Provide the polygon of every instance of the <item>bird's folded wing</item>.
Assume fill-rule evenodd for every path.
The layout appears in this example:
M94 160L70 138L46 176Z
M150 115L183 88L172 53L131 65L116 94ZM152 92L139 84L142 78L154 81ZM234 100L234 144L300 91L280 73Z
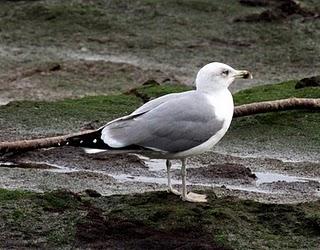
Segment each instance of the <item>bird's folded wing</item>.
M139 114L144 113L147 111L149 111L164 103L175 99L180 98L184 96L193 95L194 93L194 91L192 90L190 91L189 91L181 93L173 93L162 96L152 100L146 103L134 111L131 115L135 115Z
M105 126L102 131L102 140L111 147L119 148L131 145L136 145L161 151L172 152L180 152L197 146L205 142L218 132L223 126L223 120L218 120L212 107L204 96L198 96L201 94L194 92L188 92L173 98L169 98L160 104L152 108L133 113L131 118L121 119L110 123Z
M143 105L137 109L132 113L126 116L121 117L111 121L106 125L109 125L113 123L126 120L130 120L147 112L166 102L174 99L179 97L179 96L189 92L185 92L183 93L173 93L162 96L148 102Z

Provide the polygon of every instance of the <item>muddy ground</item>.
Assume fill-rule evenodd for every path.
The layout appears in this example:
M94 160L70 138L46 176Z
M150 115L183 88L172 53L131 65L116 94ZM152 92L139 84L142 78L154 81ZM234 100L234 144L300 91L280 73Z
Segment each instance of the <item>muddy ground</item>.
M318 126L319 116L318 111L290 111L234 119L230 130L223 140L209 153L189 159L188 169L189 173L188 180L191 189L215 189L222 195L235 195L260 201L278 203L292 203L319 199L319 146L320 131ZM41 192L64 188L80 193L85 189L93 189L105 195L162 190L166 189L166 178L164 160L152 160L138 156L129 155L87 154L81 149L65 147L56 149L49 149L2 157L1 162L2 177L1 186L7 188L22 188ZM74 132L84 129L97 127L114 118L128 113L143 102L142 96L148 99L162 94L181 90L181 85L168 85L148 84L123 95L96 97L50 102L27 102L23 101L1 106L2 119L0 123L3 131L2 140L12 140ZM320 96L320 87L295 88L297 80L283 83L254 88L239 92L234 95L237 104L275 98L283 98L287 96L314 97ZM179 186L179 162L176 162L172 171L174 184Z
M0 216L0 246L4 248L97 248L164 249L168 248L193 249L265 249L301 248L316 249L319 245L319 196L320 188L319 147L320 129L316 126L319 122L319 112L302 110L267 114L234 119L228 135L210 152L188 159L188 189L208 195L208 204L189 204L181 201L179 197L166 193L166 181L165 164L163 160L152 160L136 155L86 154L81 148L65 147L2 156L0 162L1 182L0 196L1 205ZM184 90L184 86L168 84L159 85L154 83L139 87L128 94L101 96L52 102L20 101L1 106L1 139L9 140L55 135L100 126L102 122L128 113L147 99L166 93ZM285 97L289 95L300 97L320 97L320 87L294 88L298 81L290 81L284 83L253 88L234 94L236 104ZM180 188L180 162L173 163L172 173L174 187Z
M79 148L66 147L57 149L43 150L27 153L2 159L1 172L1 188L33 190L41 192L59 189L65 189L80 193L87 189L95 190L102 195L141 193L148 191L166 190L167 181L164 160L149 159L139 155L113 155L102 153L89 155ZM273 159L245 158L231 156L214 153L209 153L195 158L191 158L188 162L188 185L190 190L212 190L220 197L232 195L247 199L275 203L293 203L318 200L320 193L320 163L302 162L285 162ZM178 189L180 186L180 161L175 161L172 169L173 183Z
M65 189L80 193L87 189L95 190L103 195L138 193L157 190L166 190L165 160L151 160L141 156L133 155L112 155L103 153L91 155L87 155L79 148L66 148L32 152L4 159L1 168L1 187L10 189L14 188L31 190L39 192L61 189ZM283 162L279 160L235 157L212 153L208 153L197 158L190 159L188 163L188 184L190 189L197 190L213 190L219 196L235 195L245 199L251 199L259 201L277 203L294 203L306 201L318 200L320 193L320 163L300 162ZM176 161L172 169L173 183L178 189L180 186L180 162Z
M243 81L231 87L238 90L254 84L263 84L300 78L319 74L319 28L319 2L314 0L301 1L298 7L289 0L277 2L272 0L265 6L249 6L236 0L223 2L206 0L192 1L171 0L165 4L160 1L91 1L75 0L66 2L60 1L2 1L0 11L0 66L1 92L0 99L2 103L18 99L55 99L93 94L107 94L111 92L124 90L142 83L149 77L192 85L196 73L201 66L212 61L221 61L238 68L244 68L254 72L254 81ZM249 16L262 14L267 12L278 13L279 17L268 20L258 19L248 22L240 20Z
M221 61L238 68L244 68L253 72L254 81L240 81L232 86L236 104L292 97L320 97L319 87L310 87L299 90L294 89L295 82L290 81L320 74L320 35L319 2L311 0L301 1L298 9L291 1L262 1L254 6L251 1L168 1L167 5L159 1L90 1L74 0L67 3L63 1L4 1L0 3L0 140L26 139L67 133L97 127L114 118L129 113L148 99L167 93L182 91L191 87L195 74L200 67L210 61ZM81 149L69 147L42 150L0 157L0 188L33 191L32 195L18 200L3 198L0 229L6 228L0 236L0 248L78 247L97 248L112 246L133 248L134 242L140 239L137 249L155 246L150 242L157 242L160 249L167 248L236 249L279 248L316 249L319 244L319 213L307 213L317 211L320 192L320 136L318 112L297 111L235 119L227 136L212 151L188 160L188 188L209 194L209 207L178 203L179 199L166 193L166 174L164 160L152 160L136 155L85 154ZM62 192L64 198L72 200L72 204L52 209L51 193L37 194L59 189L69 190L74 193ZM219 218L225 218L225 224L235 223L236 229L212 228L208 221L212 214L218 218L215 222L220 226ZM179 161L175 161L172 170L173 184L180 189ZM235 217L238 205L246 210L253 206L252 214ZM61 224L44 226L31 221L49 221L53 218L61 220ZM173 218L183 221L184 216L190 216L190 224L171 225ZM85 204L88 194L101 197L93 201L93 206ZM259 227L255 236L253 225L269 222L266 231ZM280 81L286 82L272 87L250 88ZM197 211L208 227L199 229ZM34 223L35 238L24 229ZM274 216L281 216L280 225L273 225ZM269 215L264 203L270 203L270 209L276 213ZM300 211L292 204L301 203L304 210ZM239 234L243 226L252 233ZM35 209L40 201L45 212ZM134 201L138 202L139 212L134 211ZM227 211L215 209L230 205ZM51 227L60 229L48 234ZM109 239L94 235L111 235ZM58 201L61 194L53 194ZM126 214L124 208L128 208L131 214ZM192 234L180 228L189 228ZM288 233L288 239L280 238ZM173 242L169 246L162 242ZM304 235L303 228L309 228ZM249 87L243 92L236 91ZM36 214L27 219L35 210ZM257 216L256 222L251 216ZM187 237L187 243L182 242Z

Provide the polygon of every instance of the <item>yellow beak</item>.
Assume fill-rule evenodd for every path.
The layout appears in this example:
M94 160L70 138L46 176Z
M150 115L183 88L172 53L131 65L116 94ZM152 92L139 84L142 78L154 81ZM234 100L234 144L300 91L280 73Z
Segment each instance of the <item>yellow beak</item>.
M248 78L252 79L253 77L252 75L249 71L245 70L236 70L236 74L235 72L234 76L236 78L250 79Z

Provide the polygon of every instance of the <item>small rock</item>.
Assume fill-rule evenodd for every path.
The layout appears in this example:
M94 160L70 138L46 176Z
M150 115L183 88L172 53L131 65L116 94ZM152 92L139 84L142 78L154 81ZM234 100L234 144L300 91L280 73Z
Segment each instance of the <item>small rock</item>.
M98 192L95 190L90 189L86 189L85 192L89 197L98 198L96 197L101 197L102 195Z
M320 74L319 76L315 76L307 78L304 78L297 82L295 86L295 89L298 89L306 87L320 87Z
M173 81L169 78L166 78L162 80L162 83L165 83Z
M81 130L86 130L97 129L95 128L99 127L100 120L99 122L99 120L95 120L90 122L89 122L82 125Z
M240 4L252 7L262 7L269 6L271 2L270 0L239 0L239 2Z
M157 81L153 79L149 79L142 84L144 85L159 85L161 84L157 82Z
M240 21L249 22L270 22L275 21L282 20L294 15L297 15L305 17L316 17L318 13L315 13L302 7L301 6L297 1L291 0L284 0L272 8L268 9L264 11L259 14L251 14L247 16L239 18L237 18L233 21L238 22L242 22Z
M61 65L57 63L55 64L53 64L49 69L49 71L57 71L61 70Z

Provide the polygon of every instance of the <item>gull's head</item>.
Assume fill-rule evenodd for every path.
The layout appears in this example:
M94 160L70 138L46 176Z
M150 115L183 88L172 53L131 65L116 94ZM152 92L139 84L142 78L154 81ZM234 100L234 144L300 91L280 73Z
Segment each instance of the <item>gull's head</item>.
M215 91L222 89L227 89L234 80L238 78L248 79L253 77L250 72L246 70L238 70L234 69L228 65L221 63L217 62L213 62L206 65L202 68L199 71L196 78L196 85L197 89L208 92Z

